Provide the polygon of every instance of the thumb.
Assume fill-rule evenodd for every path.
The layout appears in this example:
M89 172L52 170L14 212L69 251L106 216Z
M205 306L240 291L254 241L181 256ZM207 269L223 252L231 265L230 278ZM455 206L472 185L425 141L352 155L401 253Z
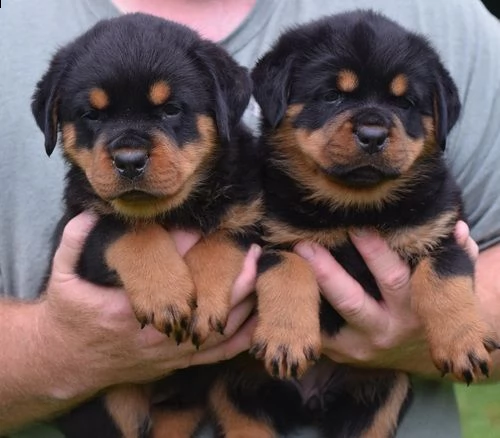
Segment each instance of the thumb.
M74 275L75 267L78 261L86 239L89 233L97 221L97 217L88 212L84 212L71 219L65 226L59 246L54 255L53 270L63 275Z

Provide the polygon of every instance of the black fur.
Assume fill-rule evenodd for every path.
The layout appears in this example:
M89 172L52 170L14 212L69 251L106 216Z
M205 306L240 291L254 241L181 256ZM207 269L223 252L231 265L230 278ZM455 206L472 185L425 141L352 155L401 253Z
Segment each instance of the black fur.
M196 230L205 235L215 230L228 209L236 205L248 205L260 195L259 158L253 136L239 121L251 94L251 81L247 70L239 66L221 47L202 39L187 27L155 17L142 14L133 14L100 22L84 34L56 53L48 70L39 82L33 97L32 110L37 123L44 134L46 151L50 155L56 146L59 129L69 125L74 126L77 154L91 151L103 136L111 152L114 143L121 142L130 147L146 147L150 153L154 147L152 139L155 132L160 132L181 150L187 144L200 138L196 119L202 115L214 121L216 127L214 151L203 164L200 177L186 199L179 205L147 219L168 228L174 227ZM94 283L107 286L117 286L121 284L117 274L106 265L104 253L107 247L130 229L137 220L109 208L110 199L103 199L94 189L83 168L65 149L68 166L64 198L66 212L56 228L53 251L58 246L64 227L69 220L87 208L94 209L99 216L98 222L88 237L76 270L81 277ZM103 402L99 399L74 410L60 419L59 423L67 437L92 436L110 438L118 433L105 414ZM196 387L192 385L192 375L189 371L168 378L169 388L182 388L182 398L175 401L192 405L207 401L199 394L210 375L208 367ZM160 80L167 82L171 93L166 105L154 106L147 99L149 87ZM232 237L241 248L246 249L258 239L258 224L245 230L236 230ZM96 86L106 91L111 104L102 110L97 110L89 105L89 91ZM168 408L168 400L158 403L158 407ZM154 391L161 393L164 387L160 382ZM179 113L170 114L173 105L180 109Z
M454 212L459 218L462 210L460 190L445 165L442 155L447 135L457 120L461 108L456 87L434 50L422 36L409 32L382 15L368 11L356 11L333 16L292 29L284 33L267 54L260 59L253 71L254 95L262 110L262 127L261 146L266 156L264 183L266 218L296 229L322 232L360 227L376 228L384 237L395 231L430 224L446 212ZM291 117L291 130L316 131L349 113L353 126L359 124L395 127L395 119L400 121L407 136L412 139L426 138L425 118L433 120L435 129L434 138L427 141L438 146L427 148L407 172L412 175L401 194L380 202L357 204L335 204L328 197L307 187L301 175L295 175L286 164L291 155L289 143L280 149L279 144L289 142L276 135L282 128L289 106L300 108ZM357 437L369 428L377 413L388 399L397 379L397 374L386 373L374 378L344 367L332 371L332 379L322 389L321 400L313 403L313 421L319 425L325 437ZM435 242L440 249L433 259L437 276L473 275L472 263L454 241L452 224L448 236ZM353 244L348 241L328 249L337 260L375 299L380 300L381 295L373 276ZM320 321L322 330L332 336L345 324L343 318L322 298ZM344 177L351 169L335 163L326 170L319 165L313 172L330 175L337 184L345 184L345 192L356 192L356 185ZM355 72L358 82L353 92L345 92L338 88L337 75L342 69ZM397 74L404 74L408 81L408 89L402 96L390 95L388 86ZM396 180L405 174L399 171L385 172L381 182ZM401 253L413 269L422 255ZM262 267L279 264L284 258L278 253L270 252L274 256ZM292 250L294 242L289 241L270 246L278 250ZM411 391L409 387L406 401L400 406L399 419L410 402ZM264 231L273 235L273 226L264 226ZM332 143L344 140L333 138Z

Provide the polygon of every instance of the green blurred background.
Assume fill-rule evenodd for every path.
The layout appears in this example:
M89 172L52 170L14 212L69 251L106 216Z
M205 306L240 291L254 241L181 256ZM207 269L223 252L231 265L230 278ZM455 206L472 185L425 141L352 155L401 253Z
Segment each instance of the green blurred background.
M492 384L466 387L466 386L457 384L455 388L460 411L463 431L463 438L500 438L500 384ZM500 18L500 0L482 0L486 7L496 16Z
M488 384L466 386L456 384L456 389L457 399L461 415L461 421L463 433L463 438L500 438L500 384Z

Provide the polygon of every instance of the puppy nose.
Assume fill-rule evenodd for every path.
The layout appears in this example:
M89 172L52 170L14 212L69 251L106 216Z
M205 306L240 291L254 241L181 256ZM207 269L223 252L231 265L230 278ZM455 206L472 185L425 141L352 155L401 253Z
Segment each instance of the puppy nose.
M369 154L373 154L378 152L384 148L389 133L388 129L382 126L362 125L358 126L355 132L356 141L359 147Z
M113 163L120 175L129 179L133 179L142 175L145 171L149 158L147 152L142 150L117 150L112 155Z

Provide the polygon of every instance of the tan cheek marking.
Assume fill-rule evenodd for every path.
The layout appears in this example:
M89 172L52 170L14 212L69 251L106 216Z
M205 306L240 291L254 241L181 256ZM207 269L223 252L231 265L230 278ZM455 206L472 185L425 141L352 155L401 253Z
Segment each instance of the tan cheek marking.
M398 199L400 195L398 188L406 183L402 178L385 182L375 190L371 189L362 189L352 190L337 183L323 174L318 167L318 163L324 167L336 163L346 163L352 160L355 149L352 133L352 126L349 121L351 114L347 113L325 128L314 131L298 130L292 126L293 116L299 108L292 105L287 112L287 116L270 140L272 146L279 154L275 159L275 164L281 168L311 191L309 200L314 201L329 202L332 206L377 205L387 201L392 201ZM340 146L330 148L327 156L323 153L326 148L326 143L332 139Z
M92 88L89 94L89 101L92 107L98 110L103 110L108 107L109 103L109 97L107 93L101 88Z
M396 168L403 174L409 171L417 159L424 153L426 145L424 137L415 139L408 136L403 124L400 119L394 116L393 121L394 126L390 129L389 144L383 153L386 159L391 162L392 166Z
M170 87L168 85L165 81L158 81L151 86L149 92L149 96L148 94L149 99L153 105L161 105L165 103L169 97L171 93Z
M353 92L357 88L359 84L359 80L357 75L351 70L341 70L337 77L337 86L340 91L345 92Z
M406 75L402 74L397 74L391 82L390 87L390 91L393 95L398 97L402 96L407 92L408 88L408 79Z
M185 145L181 148L165 135L161 133L156 133L153 140L154 145L150 157L151 164L146 177L143 182L146 187L164 195L164 197L156 202L147 204L141 203L137 204L116 200L112 201L112 206L126 216L133 217L152 217L176 207L182 204L196 188L203 177L205 165L209 160L217 145L216 129L214 120L207 116L198 116L197 125L200 138L196 141Z

